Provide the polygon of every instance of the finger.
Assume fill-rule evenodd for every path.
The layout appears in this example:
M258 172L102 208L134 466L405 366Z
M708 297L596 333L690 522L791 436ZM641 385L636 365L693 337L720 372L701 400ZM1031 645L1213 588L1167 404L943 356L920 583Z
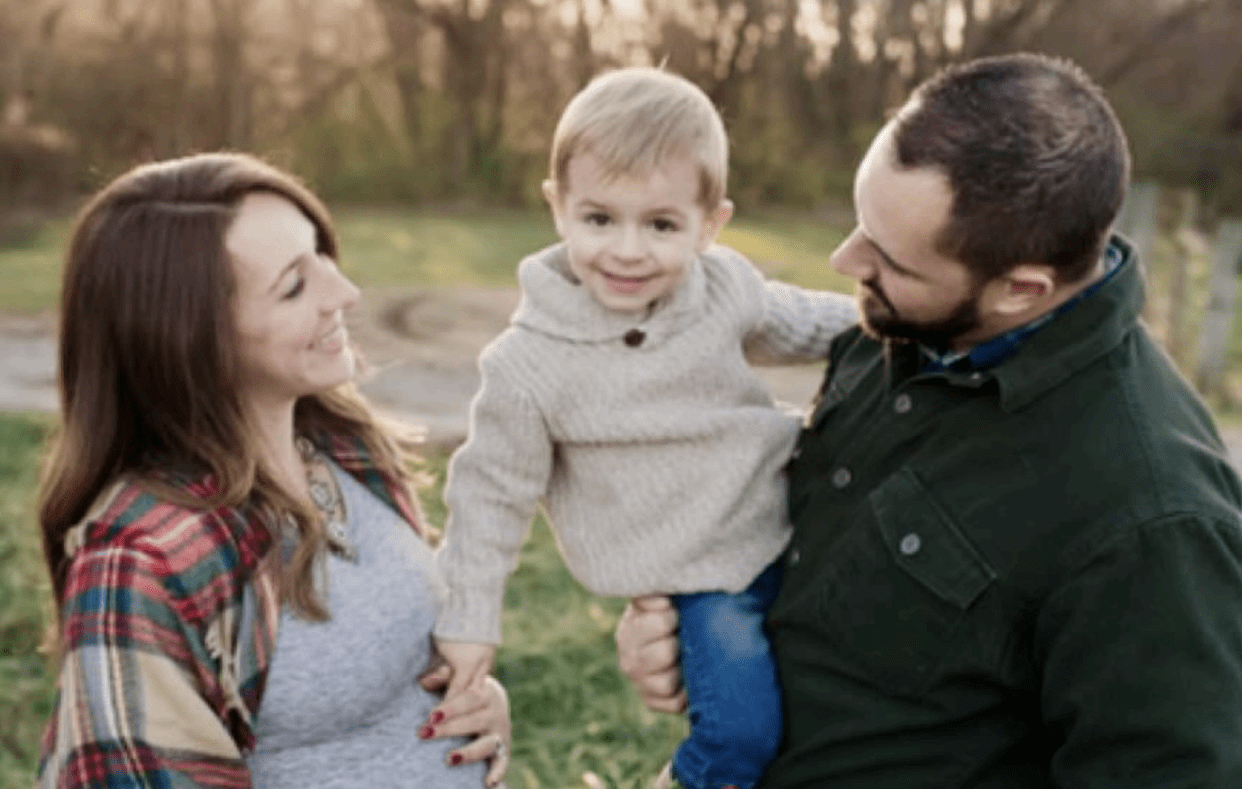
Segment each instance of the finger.
M449 679L445 695L447 699L451 699L460 695L476 685L476 673L469 669L464 669L452 673Z
M673 609L672 600L667 596L655 595L637 597L630 600L630 604L637 612L653 612Z
M655 712L664 713L679 714L685 711L688 705L686 693L684 689L672 696L660 696L656 697L642 696L643 704L649 709Z
M476 738L465 745L453 750L447 755L446 760L451 767L484 760L492 759L503 764L500 773L503 777L503 769L508 766L508 743L501 735L494 733L487 733ZM505 748L498 755L498 748L503 743Z
M434 732L425 737L441 737L445 732L444 727L446 723L452 722L476 712L483 707L478 695L468 691L452 696L446 696L429 714L424 726L434 728ZM459 734L464 734L471 731L467 730Z
M641 683L643 676L647 674L666 671L678 668L680 643L676 638L666 633L658 638L639 642L623 635L618 631L618 664L623 673L634 683Z
M507 745L504 750L494 754L489 764L489 769L485 777L485 786L489 788L494 788L499 786L504 780L510 759Z
M426 670L423 674L419 676L418 681L423 688L428 691L438 691L445 688L448 684L451 676L451 669L447 664L441 663Z

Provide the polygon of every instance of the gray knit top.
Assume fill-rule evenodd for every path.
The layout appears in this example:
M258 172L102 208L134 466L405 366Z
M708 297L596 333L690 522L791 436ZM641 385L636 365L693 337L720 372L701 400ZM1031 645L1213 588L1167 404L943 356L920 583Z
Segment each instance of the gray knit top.
M485 767L481 762L450 769L445 763L448 752L464 742L460 739L419 740L417 732L441 697L423 690L415 680L430 660L430 635L443 592L429 547L400 517L351 476L332 463L332 471L343 493L348 516L347 538L357 556L354 562L329 553L320 578L331 618L323 623L311 623L284 609L275 650L255 728L258 745L248 761L256 787L482 787Z
M529 256L518 267L523 296L509 326L480 356L482 387L471 404L469 438L451 460L444 497L451 511L438 561L450 593L435 630L438 638L498 644L504 582L514 567L536 506L544 506L569 570L589 591L610 596L742 589L782 551L788 540L784 468L799 428L799 415L778 408L750 362L822 361L832 338L857 321L854 299L838 293L810 291L765 279L744 257L718 245L691 261L679 286L641 320L603 308L572 275L563 244Z

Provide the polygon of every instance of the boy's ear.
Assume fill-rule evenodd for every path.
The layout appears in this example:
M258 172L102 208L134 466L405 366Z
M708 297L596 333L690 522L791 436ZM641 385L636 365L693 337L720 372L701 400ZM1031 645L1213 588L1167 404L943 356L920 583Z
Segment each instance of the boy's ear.
M699 252L703 252L716 241L717 236L733 215L734 207L732 201L726 198L721 200L717 207L708 213L705 219L697 248Z
M554 223L559 234L563 235L561 214L560 209L560 202L556 182L551 179L545 179L541 185L541 189L544 199L548 204L553 216Z

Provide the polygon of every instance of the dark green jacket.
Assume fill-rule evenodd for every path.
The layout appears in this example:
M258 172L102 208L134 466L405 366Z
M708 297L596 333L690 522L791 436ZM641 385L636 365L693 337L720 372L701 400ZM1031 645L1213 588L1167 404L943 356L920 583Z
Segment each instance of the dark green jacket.
M765 780L772 786L1242 785L1242 490L1206 409L1137 321L1143 298L1141 270L1123 241L1115 241L1125 255L1121 270L1092 295L1025 340L1015 355L984 373L921 373L918 351L912 344L887 348L854 329L835 343L823 391L790 464L790 506L794 529L782 591L769 617L788 711L784 747Z

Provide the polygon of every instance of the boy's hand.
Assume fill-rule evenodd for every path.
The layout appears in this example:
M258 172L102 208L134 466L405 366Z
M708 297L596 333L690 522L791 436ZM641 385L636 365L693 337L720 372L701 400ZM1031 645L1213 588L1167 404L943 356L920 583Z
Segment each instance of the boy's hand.
M481 687L492 668L496 650L496 645L435 639L436 648L450 668L451 672L445 698L452 698L465 689L475 689Z

